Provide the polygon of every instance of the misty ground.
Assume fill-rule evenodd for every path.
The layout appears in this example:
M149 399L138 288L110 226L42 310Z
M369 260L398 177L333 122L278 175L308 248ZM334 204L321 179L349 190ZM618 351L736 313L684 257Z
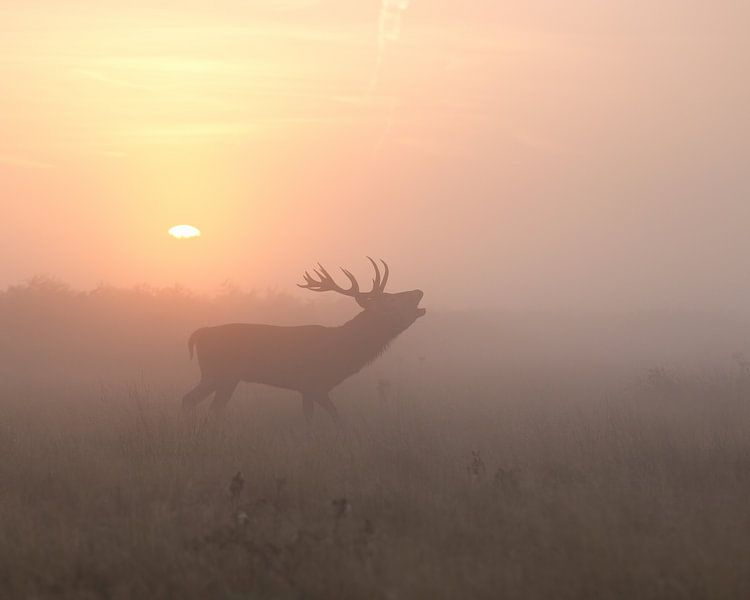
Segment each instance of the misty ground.
M185 329L216 320L336 320L336 311L233 293L211 303L176 290L104 291L84 296L46 280L0 294L0 312L6 333L0 344L4 364L0 384L0 598L750 598L750 510L750 366L742 355L745 321L636 316L621 320L550 317L525 322L507 315L430 314L395 343L389 354L333 393L347 425L340 432L322 412L308 430L296 395L253 385L240 387L223 422L185 422L178 409L180 397L197 379L184 345ZM245 488L232 498L229 481L241 470Z

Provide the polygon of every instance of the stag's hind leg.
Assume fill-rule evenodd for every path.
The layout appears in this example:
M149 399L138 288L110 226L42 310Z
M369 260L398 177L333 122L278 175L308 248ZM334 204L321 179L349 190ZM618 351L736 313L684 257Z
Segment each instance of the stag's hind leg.
M215 383L211 380L204 378L189 392L183 397L182 404L183 410L190 413L196 406L216 390Z
M214 414L218 415L222 414L226 406L231 398L239 383L240 382L235 380L233 381L223 381L217 384L214 398L211 405L211 409Z

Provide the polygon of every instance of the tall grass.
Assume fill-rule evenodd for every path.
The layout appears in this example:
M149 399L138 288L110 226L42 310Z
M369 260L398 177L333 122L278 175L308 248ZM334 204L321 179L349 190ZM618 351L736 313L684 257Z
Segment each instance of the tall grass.
M529 397L504 398L501 387L479 395L423 394L409 388L383 403L372 390L350 386L342 407L348 426L339 432L321 414L310 431L305 428L296 397L262 391L236 401L226 422L188 426L158 392L134 387L93 394L5 395L0 436L0 596L11 598L417 598L623 598L742 598L750 594L746 552L750 538L747 498L750 493L750 409L733 381L697 379L682 382L665 396L662 390L619 391L607 397L561 397L554 388ZM238 470L245 477L241 493L231 494L227 488Z

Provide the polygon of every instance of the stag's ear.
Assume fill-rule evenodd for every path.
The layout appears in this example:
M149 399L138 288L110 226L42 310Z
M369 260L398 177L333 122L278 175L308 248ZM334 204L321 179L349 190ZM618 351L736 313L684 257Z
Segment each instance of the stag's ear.
M375 303L374 303L372 298L364 297L365 296L360 296L356 298L356 300L358 305L365 310L369 310L375 307Z

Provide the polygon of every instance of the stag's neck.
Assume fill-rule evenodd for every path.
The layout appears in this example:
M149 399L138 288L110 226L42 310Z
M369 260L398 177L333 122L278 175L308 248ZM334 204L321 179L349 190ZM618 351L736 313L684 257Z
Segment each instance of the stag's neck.
M360 369L370 362L374 360L385 351L393 339L404 330L396 327L381 316L367 311L362 311L351 320L337 328L339 334L344 340L343 348L346 353L346 359L355 371Z

